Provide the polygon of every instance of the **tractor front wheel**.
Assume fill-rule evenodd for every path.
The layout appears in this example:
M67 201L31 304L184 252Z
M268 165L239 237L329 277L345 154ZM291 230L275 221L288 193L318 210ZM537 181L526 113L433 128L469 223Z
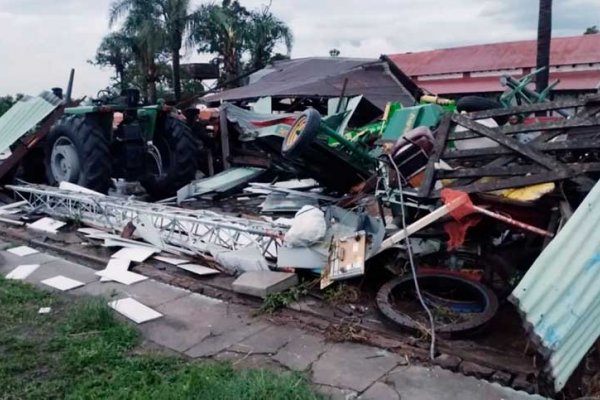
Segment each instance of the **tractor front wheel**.
M179 189L194 180L198 169L201 146L194 138L190 128L182 121L168 114L159 125L153 139L153 144L160 156L160 168L156 169L156 174L148 175L139 181L153 199L161 199L174 196Z
M60 120L51 130L46 139L44 157L44 163L49 184L56 185L63 181L73 183L106 194L111 184L111 159L108 139L99 125L89 116L68 115Z

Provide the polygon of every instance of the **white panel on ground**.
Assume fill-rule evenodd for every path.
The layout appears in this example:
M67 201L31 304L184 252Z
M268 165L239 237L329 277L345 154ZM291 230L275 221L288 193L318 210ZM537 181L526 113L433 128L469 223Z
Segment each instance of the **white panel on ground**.
M20 246L6 250L10 253L14 254L18 256L25 256L38 253L38 251L34 249L27 246Z
M157 250L149 248L135 247L128 247L120 250L111 256L113 258L117 258L129 260L136 262L144 262L148 258L157 252Z
M84 283L64 276L60 275L42 281L40 282L46 285L57 289L63 291L67 291L84 285Z
M108 263L106 267L103 271L111 270L114 273L122 272L123 271L127 272L129 268L131 260L111 258ZM108 282L113 280L103 275L100 280L102 282Z
M112 281L115 281L126 285L130 285L144 280L148 279L148 277L129 271L125 270L111 269L104 269L106 270L99 271L95 273L97 275Z
M173 265L179 265L189 263L190 260L181 259L168 257L160 256L154 256L153 258L159 261L167 263Z
M39 267L39 264L31 264L29 265L20 265L18 266L6 275L6 279L21 280L25 279Z
M109 306L121 314L139 324L162 317L163 315L153 309L148 307L132 298L126 298L124 299L112 301L108 303Z
M48 217L44 217L31 224L28 224L28 227L35 230L51 233L57 233L58 229L59 229L67 224L61 221L56 220Z
M180 265L177 265L177 267L198 275L207 275L218 274L219 272L217 270L203 266L195 264L184 264Z
M76 231L87 235L102 234L107 232L104 231L99 229L93 228L80 228Z

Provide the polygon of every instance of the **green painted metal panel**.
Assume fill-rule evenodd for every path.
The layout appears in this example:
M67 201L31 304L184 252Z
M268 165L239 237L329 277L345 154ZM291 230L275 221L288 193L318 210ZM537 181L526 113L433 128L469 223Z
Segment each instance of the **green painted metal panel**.
M540 350L547 360L547 369L553 378L556 392L562 389L573 372L600 335L600 181L587 196L563 228L544 250L537 259L513 292L510 299L523 313L526 327L532 331L535 342L540 344Z
M388 141L395 142L407 132L419 126L424 126L432 128L436 126L445 112L443 108L435 104L427 104L410 107L406 107L395 111L391 116L382 136L382 141Z
M14 105L4 114L0 118L0 152L4 152L20 138L33 129L56 108L60 105L61 100L49 92L43 92L37 97L26 96Z

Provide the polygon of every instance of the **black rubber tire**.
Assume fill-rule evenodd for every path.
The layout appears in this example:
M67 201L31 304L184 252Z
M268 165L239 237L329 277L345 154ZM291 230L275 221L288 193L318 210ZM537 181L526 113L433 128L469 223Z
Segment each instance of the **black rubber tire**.
M60 119L53 127L46 138L44 160L44 164L48 181L52 185L59 184L52 173L51 164L51 155L53 146L60 137L67 137L73 144L79 157L80 173L76 182L70 182L101 193L107 193L112 184L111 177L111 156L108 136L97 122L93 115L67 115Z
M483 111L493 109L498 109L503 108L503 105L499 102L495 100L483 97L477 96L465 96L458 99L456 103L456 107L459 112L472 112ZM501 126L508 122L508 116L503 116L501 117L494 117L493 119Z
M163 163L163 172L161 176L147 175L140 180L149 195L155 200L175 196L178 190L195 179L198 168L202 145L195 140L191 130L186 123L168 114L159 125L154 136L153 142L160 152Z
M30 183L41 184L47 183L44 153L44 146L36 146L25 156L21 162L20 169L17 176L25 181Z
M319 112L312 108L309 108L302 113L296 120L286 135L283 142L281 151L284 156L289 157L296 157L301 155L305 148L313 142L319 131L321 119Z
M477 331L491 320L497 312L499 306L497 297L494 292L482 284L453 274L441 271L439 272L417 272L417 278L419 281L432 278L437 279L446 279L465 286L469 286L472 290L478 292L483 300L485 298L485 306L483 312L467 321L440 326L436 328L436 333L444 334L448 336L469 334ZM413 278L411 274L394 279L384 284L379 290L377 294L376 301L378 308L383 315L396 324L409 330L418 331L421 327L411 317L399 311L393 306L392 301L395 289L399 286L406 286L414 288Z

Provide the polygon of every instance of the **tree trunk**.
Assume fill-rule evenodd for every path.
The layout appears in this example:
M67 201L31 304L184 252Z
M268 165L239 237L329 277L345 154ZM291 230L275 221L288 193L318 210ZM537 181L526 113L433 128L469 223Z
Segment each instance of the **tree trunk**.
M148 67L147 75L149 103L152 104L157 104L157 90L156 86L157 76L157 69L156 65L152 59Z
M537 69L545 67L545 70L537 74L536 79L536 91L541 92L548 86L549 78L551 34L552 28L552 0L539 0L538 36L537 41Z
M124 67L120 66L118 66L117 69L117 77L119 81L119 87L122 93L126 88L125 75Z
M156 83L155 81L151 81L149 82L148 83L148 88L149 104L156 104L157 102L157 92Z
M175 99L178 103L181 99L181 91L180 68L180 58L179 49L174 48L172 51L172 65L173 87L174 91Z
M223 53L223 60L225 76L224 82L229 82L226 86L226 88L234 88L239 86L239 82L233 81L238 75L238 64L237 51L235 47L235 44L230 41L227 41Z

